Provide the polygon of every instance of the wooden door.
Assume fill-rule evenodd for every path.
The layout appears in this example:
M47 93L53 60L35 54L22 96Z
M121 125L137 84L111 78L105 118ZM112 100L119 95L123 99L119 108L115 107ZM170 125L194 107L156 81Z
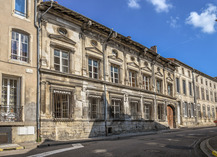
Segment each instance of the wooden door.
M174 116L173 109L169 106L167 106L167 114L168 124L170 128L171 128L175 127L173 126L174 118L173 120Z

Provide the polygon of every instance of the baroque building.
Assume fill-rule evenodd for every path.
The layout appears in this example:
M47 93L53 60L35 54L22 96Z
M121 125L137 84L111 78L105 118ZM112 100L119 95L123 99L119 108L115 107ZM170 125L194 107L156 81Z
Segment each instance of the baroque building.
M35 141L36 137L36 90L37 92L36 83L36 67L37 63L36 50L36 30L34 26L34 1L30 0L8 0L6 1L1 1L0 10L1 27L0 32L0 144L5 143L18 143L22 142Z

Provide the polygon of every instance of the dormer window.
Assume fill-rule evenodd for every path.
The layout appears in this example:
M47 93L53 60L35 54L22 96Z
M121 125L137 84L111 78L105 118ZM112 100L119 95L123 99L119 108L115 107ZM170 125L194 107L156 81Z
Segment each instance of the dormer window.
M27 13L27 0L15 0L15 13L18 15L26 17Z

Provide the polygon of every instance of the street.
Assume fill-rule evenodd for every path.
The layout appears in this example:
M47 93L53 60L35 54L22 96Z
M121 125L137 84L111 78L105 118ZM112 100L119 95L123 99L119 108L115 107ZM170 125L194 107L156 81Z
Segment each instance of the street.
M122 137L118 139L114 140L109 140L88 142L77 144L72 145L72 144L44 147L35 149L25 154L15 155L13 156L32 156L30 157L39 156L65 157L69 156L82 157L110 156L115 156L119 157L123 156L126 157L130 156L140 157L145 156L149 157L154 156L165 157L189 157L199 156L201 157L205 156L201 150L199 145L201 141L209 137L217 136L217 127L213 127L209 128L175 130L172 130L168 132L160 132L156 134L150 135L139 136L129 137Z

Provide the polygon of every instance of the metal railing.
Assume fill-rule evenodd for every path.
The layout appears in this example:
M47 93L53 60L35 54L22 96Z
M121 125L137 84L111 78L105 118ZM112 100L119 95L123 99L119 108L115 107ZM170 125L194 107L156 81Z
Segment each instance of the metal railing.
M4 106L0 105L0 122L20 122L22 121L22 117L23 107L6 106Z

